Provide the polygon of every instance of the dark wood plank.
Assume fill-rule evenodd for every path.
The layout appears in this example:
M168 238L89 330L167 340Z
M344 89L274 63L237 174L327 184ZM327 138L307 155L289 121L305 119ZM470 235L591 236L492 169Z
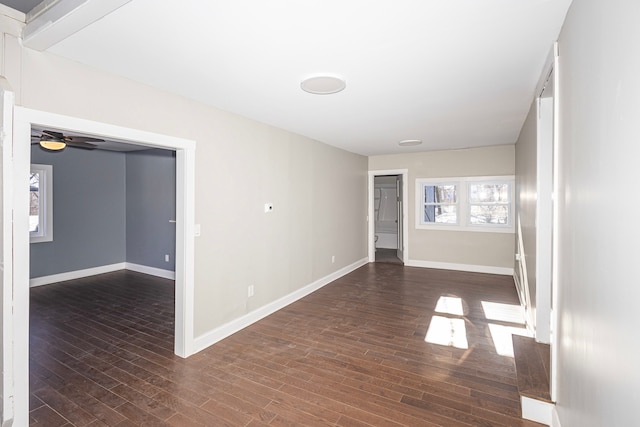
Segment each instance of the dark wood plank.
M550 387L550 348L548 344L537 343L533 338L513 335L513 345L517 374L517 383L520 394L524 396L543 401L551 402Z
M133 272L122 271L35 288L31 292L30 414L32 425L63 426L111 426L126 427L138 425L197 426L416 426L532 426L536 424L521 419L514 358L497 355L489 329L490 324L517 326L485 318L482 301L518 305L518 300L511 277L406 267L390 263L371 263L351 273L186 360L173 355L174 291L173 282ZM468 348L460 349L424 341L433 315L460 319L465 323ZM461 298L465 314L453 315L434 311L440 297Z

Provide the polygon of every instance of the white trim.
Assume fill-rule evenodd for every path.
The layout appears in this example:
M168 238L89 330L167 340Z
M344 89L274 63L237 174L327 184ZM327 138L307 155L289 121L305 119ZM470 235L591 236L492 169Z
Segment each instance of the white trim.
M8 426L14 424L15 406L14 364L16 349L13 343L17 328L14 319L17 317L13 310L14 266L16 262L14 257L13 242L14 223L13 218L15 203L15 198L13 188L15 180L13 161L13 112L15 97L11 87L5 77L0 77L0 175L1 195L2 199L0 203L1 237L0 263L1 307L1 341L0 370L2 374L0 390L0 424ZM28 421L28 414L23 411L21 420L25 425ZM28 402L20 401L21 405L27 403L26 409L28 412ZM25 205L22 209L28 214L28 209ZM28 369L27 363L23 363L19 366L24 366ZM18 239L21 244L23 239Z
M30 166L30 173L40 172L39 193L40 204L39 209L39 229L37 233L30 233L30 243L48 242L53 241L53 169L52 165L40 164L32 164ZM44 213L41 207L44 206Z
M13 147L14 158L13 171L14 175L13 192L14 197L13 232L14 270L13 293L14 333L13 337L14 349L14 425L27 425L29 421L29 307L29 235L28 231L29 207L29 195L30 143L31 128L30 124L20 120L20 107L14 107L14 130Z
M555 407L553 403L546 402L526 397L527 396L521 396L522 418L540 423L548 426L552 426L553 414Z
M537 159L536 163L537 169L536 175L537 179L536 187L537 191L536 204L536 233L535 237L536 243L535 253L536 259L535 271L536 289L535 337L538 342L550 344L551 312L552 249L553 231L553 137L553 97L539 97L537 101Z
M431 178L416 178L415 183L415 229L420 230L435 230L475 232L508 233L515 234L514 222L515 208L515 175L505 175L503 176L478 176ZM509 211L509 224L471 224L470 217L470 209L472 204L469 198L469 185L474 184L492 184L495 183L508 183L510 192ZM423 196L423 188L424 184L453 185L457 187L457 202L448 205L456 205L456 223L423 223L423 214L424 203Z
M46 2L44 6L38 6L31 12L27 14L28 23L24 28L22 36L26 47L40 51L44 51L89 25L99 20L108 14L132 0L58 0Z
M175 280L175 272L126 262L108 265L73 271L29 279L29 287L36 287L65 281L78 279L121 270L128 270L172 280Z
M511 267L503 267L489 266L475 265L452 263L427 261L419 260L405 260L405 266L413 267L428 268L441 269L459 271L483 273L492 274L514 276L514 269Z
M355 270L369 262L366 257L347 266L285 296L251 312L241 317L231 321L205 334L198 337L194 340L194 353L202 350L243 329L248 326L279 310L296 301L312 293L326 285Z
M92 276L121 270L125 268L126 263L119 263L91 268L56 274L29 279L29 287L36 287L64 281L78 279Z
M375 176L396 175L402 175L402 203L403 207L402 234L402 240L403 246L402 250L403 258L403 262L409 259L409 218L408 213L409 199L409 192L408 169L394 169L390 170L378 170L368 171L368 213L367 217L368 225L368 258L369 262L375 262L375 211L374 202Z
M20 22L20 23L24 23L26 20L26 14L3 4L0 4L0 14L8 17Z
M124 269L150 275L171 280L175 280L175 272L173 271L156 268L127 262L126 261Z
M552 412L552 421L551 426L554 427L561 427L561 424L559 416L556 405L554 405Z
M552 251L553 255L552 264L551 309L551 352L550 375L550 392L552 401L557 402L559 345L560 347L558 326L560 321L558 308L559 306L559 291L561 284L559 280L558 266L559 248L559 210L558 195L560 194L559 183L560 172L559 167L559 157L561 140L560 135L560 77L559 54L559 43L556 41L553 46L554 91L553 146L553 176L554 174L553 185L554 200L553 207L553 230Z
M527 261L527 257L524 248L524 244L522 236L522 229L520 215L518 212L516 226L517 230L516 237L516 248L517 254L516 261L519 274L515 274L515 267L514 270L514 280L525 315L525 321L527 329L534 337L536 332L536 324L531 304L531 296L529 288ZM518 275L520 279L515 279Z

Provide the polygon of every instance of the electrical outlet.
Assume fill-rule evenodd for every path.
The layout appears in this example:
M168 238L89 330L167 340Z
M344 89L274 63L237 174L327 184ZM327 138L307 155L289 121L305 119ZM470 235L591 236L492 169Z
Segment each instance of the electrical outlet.
M335 263L335 255L332 255L331 260L332 263Z
M167 262L170 262L170 255L168 254L166 254L164 259L166 263Z
M249 286L248 287L248 297L253 297L254 295L254 287L255 286L251 285Z

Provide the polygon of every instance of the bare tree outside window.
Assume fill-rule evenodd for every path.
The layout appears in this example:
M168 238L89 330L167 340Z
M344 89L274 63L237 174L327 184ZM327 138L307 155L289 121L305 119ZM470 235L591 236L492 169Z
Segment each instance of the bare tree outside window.
M456 185L449 184L443 185L424 185L424 222L430 223L457 224L457 202Z
M480 184L470 184L469 188L470 212L470 224L508 224L510 220L510 188L508 183L484 183Z
M53 170L52 165L31 164L29 184L29 234L31 243L48 242L53 241Z
M40 204L40 172L30 172L30 189L29 226L29 231L37 233L39 228Z

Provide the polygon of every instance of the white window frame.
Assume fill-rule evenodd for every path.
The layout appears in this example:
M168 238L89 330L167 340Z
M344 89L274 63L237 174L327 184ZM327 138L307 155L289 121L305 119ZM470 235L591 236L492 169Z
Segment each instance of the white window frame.
M416 229L433 230L509 233L515 233L514 220L515 211L514 209L515 179L513 175L506 176L485 176L463 177L431 178L416 178L415 187L416 196L415 203L416 208L415 215L415 223ZM509 201L508 205L509 215L509 222L505 224L471 224L471 215L470 186L474 184L505 184L509 184ZM455 185L457 196L457 224L443 223L428 223L423 221L423 213L425 202L423 198L425 185L431 186L438 185Z
M439 228L449 226L457 227L460 223L461 219L461 214L460 183L455 180L441 180L437 181L425 180L419 186L420 191L419 200L420 205L417 211L421 213L418 221L422 221L425 206L429 205L434 206L454 206L456 213L456 223L432 223L423 222L422 224L434 225ZM425 193L423 188L426 186L454 186L456 194L456 203L432 203L426 202L423 198Z
M508 228L512 228L513 218L513 204L514 188L513 181L503 179L495 180L488 180L484 179L477 181L469 181L466 186L467 190L467 196L468 206L466 210L467 218L467 223L469 227L479 227L486 228L484 227L503 229ZM474 205L496 206L505 205L509 213L508 218L508 222L505 224L493 224L489 223L483 224L472 224L471 219L471 207ZM502 185L504 184L508 184L509 198L507 202L496 202L492 203L488 202L471 202L471 185Z
M30 243L48 242L53 241L53 176L52 165L35 164L31 164L30 173L36 172L40 174L39 185L39 220L38 231L30 232Z

